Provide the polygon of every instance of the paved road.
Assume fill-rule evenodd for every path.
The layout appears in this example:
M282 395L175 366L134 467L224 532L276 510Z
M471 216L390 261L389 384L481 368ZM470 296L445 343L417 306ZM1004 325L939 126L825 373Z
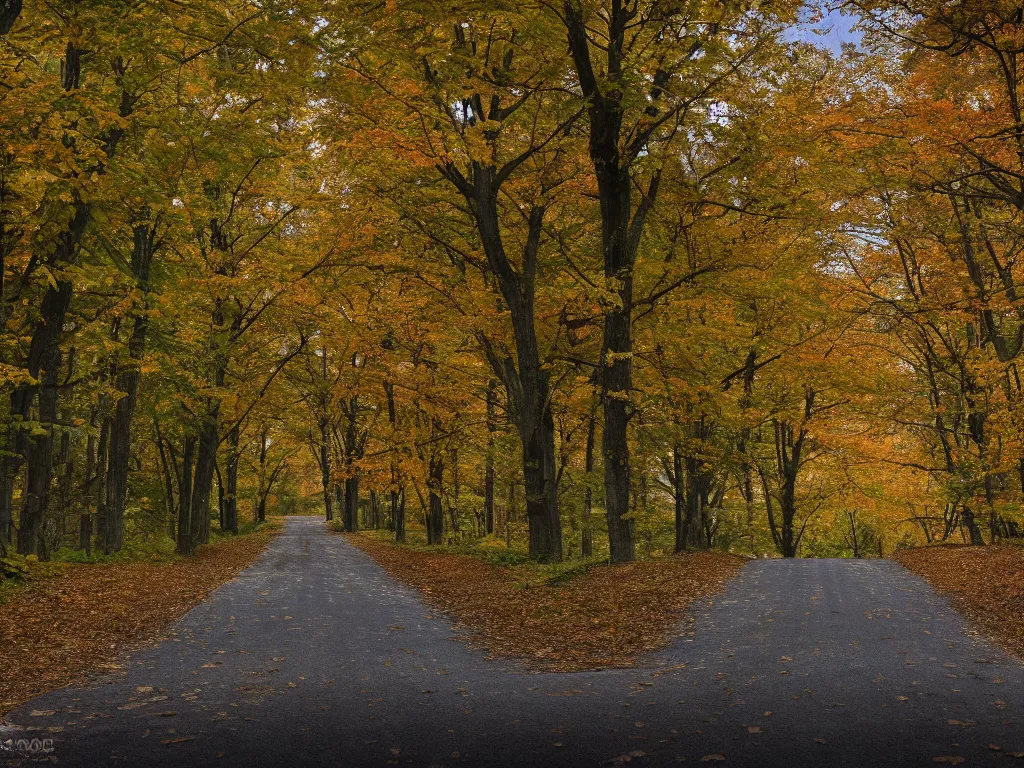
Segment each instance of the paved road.
M1014 765L1007 752L1024 751L1024 666L969 635L944 600L897 564L881 561L753 561L718 600L698 612L695 637L679 641L640 669L568 674L528 674L509 663L491 661L453 638L452 625L315 519L293 519L256 564L182 619L167 642L132 656L125 674L44 695L8 715L9 723L30 729L7 734L52 739L51 761L68 766L405 766L666 765L724 756L726 765L799 767L805 766L937 765L932 759L963 757L966 765Z

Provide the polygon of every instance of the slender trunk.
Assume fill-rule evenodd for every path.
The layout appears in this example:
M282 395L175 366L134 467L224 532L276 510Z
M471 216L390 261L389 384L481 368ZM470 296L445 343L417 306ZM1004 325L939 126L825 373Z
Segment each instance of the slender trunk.
M84 550L87 556L91 556L92 546L92 517L91 513L92 503L92 498L89 492L94 481L96 461L97 441L96 435L90 432L86 445L86 458L84 474L84 483L86 491L84 502L84 510L79 517L79 539L77 549ZM90 426L95 426L96 413L94 407L91 414Z
M228 453L226 467L226 484L224 502L224 519L222 527L234 534L238 534L238 506L237 489L239 458L239 428L236 424L228 434Z
M449 508L450 522L452 534L456 539L460 538L459 515L459 508L460 486L458 467L458 452L454 448L452 452L451 465L453 481L453 491L452 502Z
M391 518L396 542L404 543L406 538L405 521L405 495L401 477L401 471L396 460L392 458L390 463L391 483ZM394 385L386 380L384 384L389 422L393 439L396 435L397 429L397 411L394 393Z
M676 444L673 449L673 476L675 519L675 543L674 552L679 553L685 551L687 547L687 531L685 522L686 518L686 492L684 486L683 461L681 445Z
M583 510L581 530L581 557L590 557L593 553L593 520L592 515L593 493L591 484L594 469L595 457L596 410L592 409L589 415L587 438L585 453L585 469L586 485L584 491Z
M400 543L404 543L406 538L405 523L405 495L404 490L400 492L393 490L391 492L391 502L392 516L396 541Z
M225 530L225 485L219 462L215 462L214 468L215 470L215 477L217 482L218 502L218 525L221 530Z
M107 515L107 506L108 496L106 490L107 470L110 430L110 419L103 414L97 451L97 459L95 467L95 485L93 489L96 506L96 514L95 537L97 550L103 551L105 540L105 531ZM106 395L100 395L100 407L101 413L106 414L108 404Z
M154 419L154 429L164 484L165 507L168 523L168 535L174 538L176 517L174 491L174 479L163 438L158 421Z
M177 547L178 554L188 554L192 551L191 524L193 468L195 457L196 438L190 435L184 439L181 469L179 477Z
M138 387L141 375L141 362L145 346L148 322L145 311L134 312L132 333L128 341L129 362L119 373L114 386L124 395L117 401L111 431L109 466L107 523L104 533L104 552L108 554L118 551L123 547L124 517L126 500L129 458L131 451L131 425L137 401ZM138 224L133 229L134 243L131 262L133 275L137 286L145 290L149 277L149 271L155 245L155 231L147 224Z
M429 505L427 513L427 543L431 545L438 545L443 543L444 531L444 518L442 497L444 466L443 458L438 455L431 455L429 465Z
M330 464L329 427L327 419L322 417L319 421L319 434L318 457L325 508L325 514L327 522L333 520L333 507L331 489Z
M494 535L494 496L495 468L494 463L495 441L494 437L497 427L495 420L495 400L497 381L492 378L488 384L486 402L486 417L488 436L485 460L484 495L484 526L486 535Z

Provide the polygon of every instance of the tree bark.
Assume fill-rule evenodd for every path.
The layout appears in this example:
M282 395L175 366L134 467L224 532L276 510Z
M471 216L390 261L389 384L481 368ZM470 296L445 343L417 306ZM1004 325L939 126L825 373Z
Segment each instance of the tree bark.
M343 524L345 532L355 532L359 530L359 482L358 473L345 479L344 484L344 509Z
M484 493L484 527L486 535L493 535L495 529L494 510L495 470L494 461L495 443L494 434L497 428L495 421L495 398L497 382L492 378L488 383L486 402L486 423L488 434L485 462Z
M523 448L523 467L526 486L530 556L534 559L554 562L562 560L562 537L558 503L554 423L550 405L550 384L547 372L542 365L535 324L535 284L538 254L545 210L540 204L530 210L522 270L515 269L508 258L502 238L498 208L498 196L501 180L495 165L473 161L471 178L467 179L450 163L445 166L446 175L461 192L470 206L487 260L509 312L515 341L515 359L499 354L485 339L484 348L495 374L500 377L506 389L510 415L517 428Z
M58 374L62 356L59 347L55 344L49 348L44 361L38 400L38 414L41 427L45 433L34 438L28 445L26 468L27 474L26 487L27 491L21 514L17 543L18 554L38 554L43 520L48 509L53 460L53 449L57 427L58 385Z
M238 533L239 522L238 509L238 479L240 427L236 424L227 435L228 453L226 467L226 475L224 503L224 515L223 528L234 534Z
M674 519L675 537L674 551L679 554L687 549L686 537L687 529L685 524L686 514L686 495L684 485L682 448L677 442L673 449L673 474L672 478L674 491L674 505L675 515Z
M328 419L324 416L318 420L319 436L319 444L317 448L317 453L320 470L323 496L325 505L325 514L327 522L333 520L333 503L331 491L330 452L330 437Z
M219 440L218 420L219 416L219 402L215 402L209 411L203 416L199 431L194 474L192 482L192 493L190 509L190 533L187 552L191 554L197 546L208 543L210 531L210 500Z
M403 490L400 494L397 490L391 490L391 509L396 541L400 543L404 543L406 538L405 523L405 495Z
M431 545L439 545L443 543L444 533L444 516L442 496L443 486L444 460L438 455L434 454L430 457L429 468L429 504L427 514L427 543Z
M0 0L0 35L7 35L13 27L21 12L22 8L22 0Z
M189 435L184 440L181 469L179 478L179 497L177 543L176 550L178 554L189 554L193 551L191 514L193 498L192 490L193 484L193 468L195 457L196 437Z
M589 415L587 438L585 452L585 469L586 485L584 490L583 511L581 525L581 557L589 557L593 555L593 519L592 515L593 493L591 485L594 468L595 458L596 410L592 409Z
M115 386L123 395L117 402L111 428L108 474L108 503L107 522L104 532L104 553L109 554L122 550L129 460L131 450L131 426L137 402L138 387L141 376L141 362L145 346L148 322L145 310L134 312L132 332L127 344L129 362L119 370ZM132 273L137 287L144 291L148 283L150 267L154 250L156 231L148 224L138 224L133 231L134 243L131 262Z

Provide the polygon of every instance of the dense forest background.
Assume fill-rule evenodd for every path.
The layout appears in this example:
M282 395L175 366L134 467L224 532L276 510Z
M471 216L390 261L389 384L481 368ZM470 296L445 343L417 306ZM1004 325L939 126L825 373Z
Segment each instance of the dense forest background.
M1024 271L1023 8L1005 0L857 0L832 4L858 25L860 44L830 51L793 26L815 20L822 9L790 0L526 0L522 2L79 0L56 5L0 1L0 554L91 557L154 545L184 552L272 513L307 512L433 544L474 542L548 561L580 556L621 560L712 546L749 554L876 556L905 545L939 541L986 543L1021 535L1024 303L1017 293Z

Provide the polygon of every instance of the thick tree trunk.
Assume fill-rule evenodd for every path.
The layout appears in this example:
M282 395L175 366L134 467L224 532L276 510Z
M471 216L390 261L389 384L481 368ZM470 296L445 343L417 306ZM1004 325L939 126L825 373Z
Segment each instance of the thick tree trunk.
M526 509L529 528L529 549L532 559L558 561L562 554L561 531L557 497L557 478L554 422L550 409L545 409L541 423L528 435L523 435L523 463Z
M22 0L0 0L0 35L7 35L13 27L21 12L22 8Z
M190 532L188 553L192 553L197 546L208 543L210 532L210 500L219 440L218 422L219 404L217 402L203 418L199 432L194 475L192 483L192 496L190 514Z
M345 532L355 532L359 530L359 482L358 473L345 479L344 484L344 501L343 524Z
M29 443L26 465L27 476L26 485L27 492L21 513L17 544L18 554L38 554L43 521L48 509L53 462L53 451L57 426L58 376L61 359L60 348L54 345L45 359L38 399L38 419L45 433L36 437Z
M684 461L686 481L684 486L685 490L684 549L705 549L708 545L704 526L710 478L702 469L702 464L699 459L687 457Z
M630 193L639 180L634 178L631 169L645 143L635 136L622 148L623 104L631 86L622 76L626 34L632 12L627 4L617 2L600 18L607 30L599 76L591 59L591 34L580 0L564 0L562 18L574 67L587 107L589 119L589 153L594 169L600 202L604 277L608 285L615 286L617 297L605 314L602 354L602 396L604 416L602 447L608 527L612 563L634 560L634 525L629 515L630 473L628 430L631 412L633 284L634 263L648 216L658 195L660 171L654 171L634 212ZM658 107L650 104L656 116Z
M979 526L977 523L975 513L965 503L962 507L961 518L965 527L966 527L970 538L971 545L984 545L984 540Z
M471 205L484 252L509 311L516 348L516 359L499 357L490 346L486 345L492 369L505 385L510 414L517 427L522 444L523 467L526 484L530 555L534 559L554 562L562 560L561 524L558 508L554 426L550 408L550 382L542 365L535 324L535 284L538 253L545 210L540 204L531 208L521 270L516 270L508 260L502 237L497 200L500 184L496 167L473 161L471 184L459 176L456 184Z

